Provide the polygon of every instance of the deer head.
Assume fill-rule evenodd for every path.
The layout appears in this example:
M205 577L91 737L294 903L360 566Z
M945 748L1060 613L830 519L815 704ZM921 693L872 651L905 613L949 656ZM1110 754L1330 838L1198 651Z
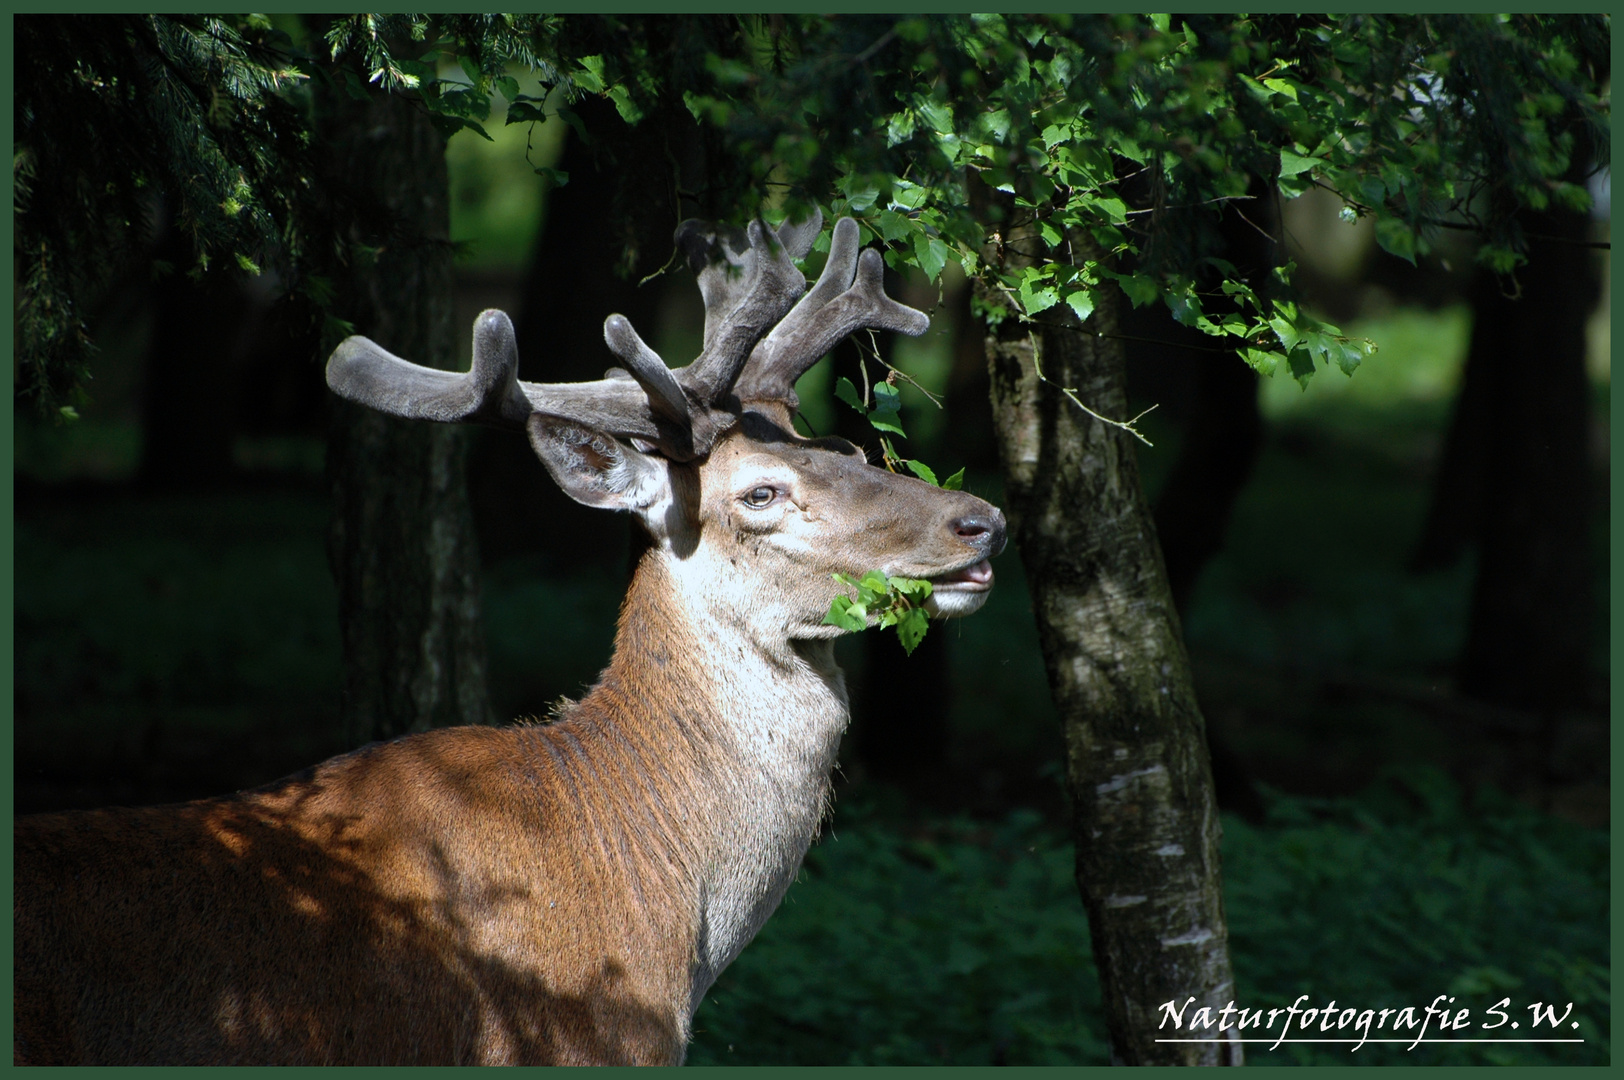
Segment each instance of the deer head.
M328 383L339 395L399 417L442 421L471 421L524 429L543 464L563 490L582 504L631 512L649 532L675 583L690 599L755 624L753 638L787 640L833 637L840 632L821 621L835 590L829 574L876 570L933 581L932 615L966 615L984 602L993 578L987 560L1002 548L1006 529L1000 512L982 500L871 466L858 448L839 438L803 438L792 430L796 380L842 338L859 329L885 329L918 336L928 327L928 317L885 296L880 252L859 250L857 224L847 217L835 225L826 267L811 290L793 260L808 253L822 223L818 217L773 231L757 219L744 230L688 220L675 238L695 272L706 307L702 352L690 365L673 370L646 344L624 316L610 315L604 325L605 342L622 364L592 383L550 384L518 381L515 336L507 315L490 309L475 320L472 370L458 374L426 368L393 356L363 336L346 339L328 362Z

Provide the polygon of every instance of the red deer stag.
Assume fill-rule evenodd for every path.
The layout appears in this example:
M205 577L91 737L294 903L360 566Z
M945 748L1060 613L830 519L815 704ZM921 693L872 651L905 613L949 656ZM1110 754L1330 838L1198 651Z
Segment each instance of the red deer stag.
M413 365L356 336L332 354L327 381L339 395L401 417L523 427L551 476L579 502L632 512L652 538L628 588L610 664L589 692L550 723L441 729L364 747L258 790L176 806L45 815L18 820L15 849L15 1060L27 1063L680 1063L702 995L775 910L818 828L849 703L824 616L837 589L830 575L875 569L933 581L932 614L965 615L985 601L1006 530L1000 511L980 499L872 467L849 442L793 434L794 381L836 342L861 327L923 333L927 317L886 297L878 252L859 252L855 222L837 223L826 268L811 291L791 258L808 252L821 220L772 232L758 221L747 232L686 222L677 237L697 272L706 307L703 352L689 367L670 370L620 315L606 320L605 340L624 365L597 382L562 385L518 382L514 333L505 314L488 310L475 321L472 371L458 375Z

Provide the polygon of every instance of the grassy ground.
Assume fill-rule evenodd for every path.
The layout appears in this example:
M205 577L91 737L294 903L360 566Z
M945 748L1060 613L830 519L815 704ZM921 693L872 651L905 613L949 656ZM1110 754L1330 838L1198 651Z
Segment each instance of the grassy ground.
M1306 993L1305 1008L1422 1009L1440 994L1453 995L1451 1009L1470 1008L1471 1029L1448 1034L1483 1037L1497 1003L1530 1034L1528 1005L1554 1002L1578 1045L1459 1044L1247 1047L1248 1061L1259 1064L1603 1064L1610 1059L1609 843L1605 834L1553 819L1485 791L1469 798L1435 770L1395 772L1357 798L1319 800L1273 795L1268 821L1256 827L1226 816L1223 853L1238 1008L1285 1008ZM815 847L783 907L713 989L696 1018L693 1064L1107 1064L1109 1056L1086 922L1076 901L1069 844L1031 812L1017 811L996 822L911 820L862 803L841 806L833 833Z

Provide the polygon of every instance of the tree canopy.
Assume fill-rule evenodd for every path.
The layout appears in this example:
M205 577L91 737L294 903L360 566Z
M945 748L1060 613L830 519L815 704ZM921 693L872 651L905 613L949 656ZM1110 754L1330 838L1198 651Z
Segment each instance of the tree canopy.
M572 105L588 94L607 98L627 125L666 122L718 151L731 168L710 175L700 201L718 216L802 214L811 202L858 218L895 266L914 266L934 280L949 259L1002 295L1017 318L1063 303L1085 319L1102 289L1119 289L1134 305L1162 302L1179 321L1233 341L1245 361L1267 375L1283 364L1300 380L1326 364L1351 372L1371 348L1310 317L1292 301L1289 266L1239 269L1217 255L1212 232L1224 211L1245 215L1263 182L1288 198L1319 185L1338 194L1347 218L1372 217L1383 248L1410 261L1428 251L1440 229L1469 228L1484 235L1478 258L1502 273L1515 273L1525 244L1520 211L1589 205L1582 171L1607 166L1609 17L1601 15L997 16L353 16L326 21L300 43L265 17L108 17L20 22L15 176L24 390L49 407L73 394L85 370L85 306L128 248L152 229L154 190L165 192L196 247L198 271L223 261L249 274L273 267L318 307L330 300L324 272L336 256L309 154L309 79L336 78L357 96L377 89L414 95L447 133L488 123L494 93L504 96L507 123L582 122ZM521 94L517 73L539 77L542 93Z

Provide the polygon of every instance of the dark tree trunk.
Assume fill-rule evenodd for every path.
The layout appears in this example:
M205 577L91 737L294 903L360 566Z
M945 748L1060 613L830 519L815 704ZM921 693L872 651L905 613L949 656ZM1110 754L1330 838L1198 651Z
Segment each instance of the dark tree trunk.
M1115 1059L1124 1063L1239 1063L1240 1044L1155 1043L1164 1002L1221 1008L1233 995L1219 863L1220 830L1201 715L1150 512L1140 485L1131 436L1089 416L1037 377L1036 366L1103 416L1123 417L1127 406L1122 343L1083 333L1063 304L1028 325L1007 317L987 340L994 416L1007 483L1007 511L1029 582L1052 694L1063 725L1080 891L1089 917ZM1091 332L1114 333L1116 296L1102 295L1088 325Z
M1164 554L1169 586L1178 611L1186 612L1201 571L1221 551L1234 505L1250 476L1261 448L1263 433L1256 373L1234 353L1196 352L1186 362L1195 365L1195 394L1177 457L1156 501L1155 519ZM1185 328L1174 326L1166 328L1172 335Z
M485 651L480 618L478 557L465 487L466 430L401 420L334 400L330 429L328 471L334 502L328 553L338 582L345 669L342 711L348 735L357 743L440 725L489 722ZM355 268L346 314L357 330L390 350L427 366L449 368L455 355L445 142L421 108L405 98L375 96L362 103L333 94L323 134L338 177L377 220L357 224L358 240L379 248L374 265Z
M1487 413L1479 479L1478 566L1459 678L1461 691L1481 699L1524 708L1563 708L1587 703L1594 615L1590 502L1593 479L1587 444L1590 430L1589 387L1584 368L1586 321L1596 301L1599 277L1592 252L1580 247L1538 241L1531 246L1529 266L1519 275L1524 293L1518 301L1506 300L1491 283L1475 291L1474 315L1489 326L1487 334L1475 335L1472 359L1485 383ZM1582 240L1586 221L1582 215L1543 215L1541 230Z
M1475 544L1479 559L1458 681L1462 693L1512 707L1545 710L1592 705L1591 655L1595 615L1591 504L1594 479L1588 444L1591 419L1584 329L1599 296L1598 256L1578 243L1588 238L1586 215L1555 209L1526 219L1527 232L1557 239L1530 241L1527 264L1516 272L1517 295L1505 295L1512 283L1482 272L1472 285L1473 328L1466 365L1434 487L1433 500L1412 565L1421 571L1450 565Z

